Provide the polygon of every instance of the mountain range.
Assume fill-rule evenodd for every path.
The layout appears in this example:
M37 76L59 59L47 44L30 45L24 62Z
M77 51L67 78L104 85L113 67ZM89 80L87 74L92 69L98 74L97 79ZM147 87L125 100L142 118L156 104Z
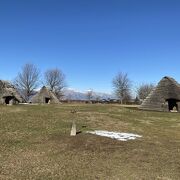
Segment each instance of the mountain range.
M70 89L65 89L63 92L64 95L63 99L66 100L66 99L71 100L88 100L88 96L87 95L88 91L86 92L81 92ZM111 94L106 93L96 92L92 91L92 99L94 100L111 99L115 99L115 96Z

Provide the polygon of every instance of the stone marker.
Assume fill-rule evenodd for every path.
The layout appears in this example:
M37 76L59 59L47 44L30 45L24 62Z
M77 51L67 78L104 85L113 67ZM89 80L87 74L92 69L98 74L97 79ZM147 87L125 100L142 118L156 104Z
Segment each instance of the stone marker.
M76 125L74 119L73 121L71 131L70 136L76 136Z
M70 136L76 136L76 126L75 119L73 119L73 121L71 131ZM74 116L76 114L76 110L72 110L71 112ZM74 117L73 116L73 118L74 118Z

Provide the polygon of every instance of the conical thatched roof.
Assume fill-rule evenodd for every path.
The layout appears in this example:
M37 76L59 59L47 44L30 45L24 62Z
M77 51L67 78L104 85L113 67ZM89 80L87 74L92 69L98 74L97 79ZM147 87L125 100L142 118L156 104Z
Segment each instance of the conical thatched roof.
M29 102L32 103L47 104L45 103L50 104L56 104L60 103L58 99L54 93L47 88L48 87L43 86L37 94L36 94L31 98Z
M12 84L7 81L0 80L0 102L1 104L5 104L5 99L8 98L9 98L14 101L12 102L15 103L23 102L23 99L17 90Z
M140 109L148 110L167 111L173 110L174 106L178 111L178 107L180 110L180 86L173 78L169 77L165 77L158 83L157 87L152 90L152 91L144 101L140 107Z

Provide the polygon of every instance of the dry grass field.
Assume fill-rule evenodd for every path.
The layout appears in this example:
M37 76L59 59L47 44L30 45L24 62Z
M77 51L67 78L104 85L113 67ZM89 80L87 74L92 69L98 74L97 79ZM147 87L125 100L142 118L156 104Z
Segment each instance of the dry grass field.
M92 179L119 180L124 179L133 180L148 179L171 180L180 179L180 114L176 113L166 113L142 111L132 107L123 107L116 105L77 105L45 105L31 106L27 105L9 106L0 106L0 179L18 180L33 179L43 180L50 179L61 180L80 179L85 180ZM88 130L105 130L132 133L141 135L144 137L125 142L84 133ZM69 137L72 119L76 119L78 130L82 132L75 137ZM73 115L69 111L76 109L77 113Z

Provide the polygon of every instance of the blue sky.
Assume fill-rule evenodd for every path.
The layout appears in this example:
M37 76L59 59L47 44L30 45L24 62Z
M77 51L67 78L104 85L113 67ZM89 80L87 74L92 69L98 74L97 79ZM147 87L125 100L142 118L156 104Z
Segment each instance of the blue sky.
M173 77L180 82L180 0L4 0L0 0L0 79L5 79L9 80L13 79L24 64L30 62L38 66L42 73L47 69L57 67L61 69L66 74L67 82L70 88L78 89L82 91L91 88L96 91L107 92L112 92L112 78L120 71L127 72L130 78L136 85L143 82L158 82L163 76L168 75Z

